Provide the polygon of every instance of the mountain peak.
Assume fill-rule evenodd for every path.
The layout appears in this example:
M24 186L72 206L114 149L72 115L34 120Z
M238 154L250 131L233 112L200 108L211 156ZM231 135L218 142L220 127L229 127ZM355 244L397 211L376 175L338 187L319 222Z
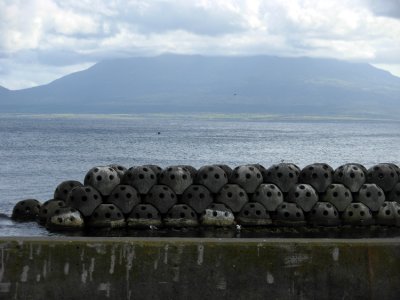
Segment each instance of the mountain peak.
M290 58L267 56L220 56L178 55L170 53L154 57L141 57L125 58L103 61L86 70L68 75L44 86L18 91L10 91L6 96L0 95L1 101L12 111L28 110L38 112L140 113L138 112L258 112L288 114L349 114L354 115L399 113L400 79L370 65L359 63L352 63L330 59L321 59L304 57Z

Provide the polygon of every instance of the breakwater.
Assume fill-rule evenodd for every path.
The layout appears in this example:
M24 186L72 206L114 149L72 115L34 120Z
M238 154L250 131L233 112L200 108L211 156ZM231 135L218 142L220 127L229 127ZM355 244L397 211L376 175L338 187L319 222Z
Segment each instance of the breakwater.
M367 169L360 164L351 163L340 166L335 170L326 163L315 163L301 169L293 163L280 163L267 168L259 164L243 165L232 169L226 165L209 165L196 169L191 166L171 166L163 169L155 165L136 166L128 169L120 165L98 166L88 171L83 181L70 180L60 183L55 189L54 198L42 204L36 199L25 199L15 205L12 216L16 221L36 220L51 230L80 230L84 228L123 228L195 227L200 226L227 227L237 226L260 227L279 226L283 227L316 226L330 227L335 226L367 226L376 224L386 226L400 226L400 169L396 164L382 163Z
M102 299L259 299L396 299L400 290L398 283L400 279L400 239L332 239L226 239L100 238L0 238L0 299L79 299L88 297Z

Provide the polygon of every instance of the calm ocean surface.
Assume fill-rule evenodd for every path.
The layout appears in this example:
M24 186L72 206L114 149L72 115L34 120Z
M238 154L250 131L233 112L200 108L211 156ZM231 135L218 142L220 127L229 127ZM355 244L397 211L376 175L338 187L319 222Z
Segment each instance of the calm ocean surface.
M344 163L351 162L359 162L368 167L379 162L387 162L400 163L400 122L353 120L342 121L309 119L297 120L255 115L251 116L223 116L193 115L189 116L171 115L44 115L24 115L0 114L0 213L10 215L14 204L19 200L26 198L35 198L43 202L51 198L55 188L62 181L71 179L83 181L84 175L92 166L118 163L127 167L144 164L156 164L162 167L178 164L188 164L198 167L206 164L225 163L233 167L241 164L260 163L267 167L282 160L295 163L302 167L313 162L325 162L335 168ZM19 229L12 226L11 221L0 217L0 235L37 235L48 234L45 230L29 225L20 225Z

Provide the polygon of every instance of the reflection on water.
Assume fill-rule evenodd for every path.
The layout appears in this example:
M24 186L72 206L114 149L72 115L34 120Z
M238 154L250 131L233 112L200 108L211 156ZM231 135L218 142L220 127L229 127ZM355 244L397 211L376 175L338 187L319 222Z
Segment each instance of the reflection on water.
M335 227L331 228L325 227L306 227L290 228L278 227L258 228L254 227L242 228L238 230L235 228L212 228L208 227L188 228L182 228L136 229L130 229L126 228L120 229L89 229L81 231L69 231L51 232L34 222L28 222L24 223L12 221L10 218L4 216L0 218L0 236L75 236L98 237L175 237L198 238L379 238L400 237L400 228L379 226L361 227Z

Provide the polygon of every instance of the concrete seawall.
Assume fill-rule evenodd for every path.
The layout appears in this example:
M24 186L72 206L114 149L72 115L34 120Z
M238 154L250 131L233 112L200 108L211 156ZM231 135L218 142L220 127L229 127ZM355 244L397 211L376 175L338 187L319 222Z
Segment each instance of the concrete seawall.
M106 299L310 299L397 299L400 292L400 238L382 239L228 239L182 238L57 237L9 238L2 237L0 241L0 299Z

